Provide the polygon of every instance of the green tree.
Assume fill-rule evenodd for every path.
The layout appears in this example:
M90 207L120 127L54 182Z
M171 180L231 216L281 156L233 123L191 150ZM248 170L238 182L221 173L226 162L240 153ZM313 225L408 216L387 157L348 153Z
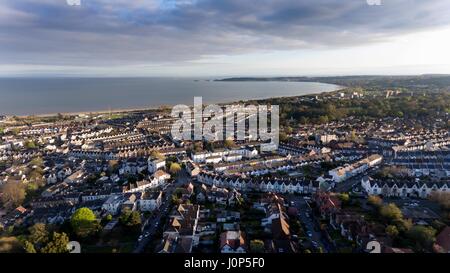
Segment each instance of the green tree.
M252 253L264 253L265 250L264 243L262 240L257 240L251 240L250 243L250 249Z
M128 222L128 220L131 214L131 210L128 208L124 208L122 211L120 216L119 217L119 221L122 225L126 226Z
M412 228L413 224L411 219L399 219L392 222L396 225L396 226L398 230L402 232L406 232Z
M350 197L348 193L342 193L338 195L339 199L344 203L348 203L350 201Z
M169 172L172 174L177 174L181 171L181 167L180 164L174 162L174 164L173 162L170 166Z
M395 237L398 236L399 232L396 226L394 225L388 225L386 228L385 232L391 237Z
M28 242L30 241L25 241L23 247L26 253L37 253L37 252L33 244L34 243Z
M49 238L49 232L48 232L45 224L41 223L37 223L35 224L29 228L30 235L29 235L28 239L32 244L37 245L42 245L47 243Z
M98 226L98 222L95 215L93 211L88 208L83 207L75 211L75 212L72 216L70 222L73 229L76 235L82 237L86 237L92 234L97 231Z
M42 253L67 253L68 251L67 246L69 242L69 238L68 237L64 232L62 233L53 232L51 237L52 237L48 244L44 247L41 250Z
M202 143L200 142L195 142L194 145L194 151L197 152L201 152L203 150Z
M130 216L128 220L128 226L133 227L140 227L141 225L141 217L138 211L133 211Z
M300 123L304 125L306 125L309 121L308 117L302 116L300 119Z
M436 239L435 234L436 236L436 230L430 227L421 226L415 225L417 226L413 226L407 233L407 236L416 244L416 248L420 251L430 249L435 241Z
M131 229L138 230L141 226L141 217L138 211L132 211L128 208L125 208L122 212L119 218L119 222L124 226Z
M21 181L16 181L10 180L0 187L0 192L2 192L1 199L5 207L9 209L14 208L22 204L24 200L26 195L25 186Z
M30 165L33 166L42 167L44 166L44 162L42 158L40 157L35 157L37 158L33 158L30 162Z
M329 119L327 115L322 115L324 116L319 116L319 119L318 120L320 124L325 124L329 122Z
M152 151L150 155L152 157L158 159L165 159L165 156L160 153L161 152L156 151Z
M403 217L401 210L393 203L389 203L388 205L385 205L380 208L380 215L386 219L391 221L396 220L402 219Z
M280 133L279 134L279 140L282 142L286 142L288 139L288 137L286 133L282 132Z
M26 148L31 149L35 149L36 147L36 145L33 141L29 140L30 141L26 141L24 145L25 145Z
M232 148L236 146L233 140L231 139L226 139L224 142L224 147L228 148Z

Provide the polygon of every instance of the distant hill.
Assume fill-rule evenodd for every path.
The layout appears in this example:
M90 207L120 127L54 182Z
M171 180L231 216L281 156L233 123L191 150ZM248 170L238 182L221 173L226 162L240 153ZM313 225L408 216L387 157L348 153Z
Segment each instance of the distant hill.
M302 76L296 77L242 77L219 79L215 81L287 81L318 82L335 84L350 87L355 87L359 86L363 87L384 88L406 88L423 89L427 88L438 89L445 89L450 90L450 75L446 74L423 74L425 75L403 76L378 76L372 75L350 76L317 77L306 77Z

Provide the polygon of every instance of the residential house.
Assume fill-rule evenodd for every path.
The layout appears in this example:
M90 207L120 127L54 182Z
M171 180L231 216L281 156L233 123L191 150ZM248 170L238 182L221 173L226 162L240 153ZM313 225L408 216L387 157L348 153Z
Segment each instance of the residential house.
M220 236L220 252L223 253L246 253L247 251L246 241L245 241L243 232L241 231L224 231Z

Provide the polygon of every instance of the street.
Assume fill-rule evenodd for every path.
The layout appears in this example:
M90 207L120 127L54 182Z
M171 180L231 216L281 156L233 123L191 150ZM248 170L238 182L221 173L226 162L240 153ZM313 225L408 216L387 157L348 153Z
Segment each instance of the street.
M328 249L322 240L322 235L319 229L315 225L313 218L312 211L303 196L298 196L290 195L286 198L289 202L293 202L294 207L296 207L298 211L298 216L300 220L304 225L306 229L305 232L307 235L309 243L316 248L322 248L323 252L328 252Z
M169 213L171 208L170 207L171 201L170 199L174 190L178 187L185 185L190 180L189 176L183 169L179 174L175 182L167 186L168 187L164 190L165 196L160 207L158 211L145 221L142 226L141 239L142 240L138 240L137 244L133 252L135 253L139 253L143 252L147 244L152 240L154 235L157 230L159 225L163 224L161 222L161 218Z

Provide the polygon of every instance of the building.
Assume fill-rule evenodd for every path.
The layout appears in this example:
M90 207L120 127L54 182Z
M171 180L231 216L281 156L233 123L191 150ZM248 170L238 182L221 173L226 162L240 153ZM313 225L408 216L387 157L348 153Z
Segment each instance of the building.
M343 166L341 166L329 171L329 174L332 178L334 182L341 182L364 172L370 168L381 163L383 156L375 154L368 157L358 161L352 164L348 164Z
M370 195L381 195L391 197L415 197L426 198L430 196L433 192L448 192L450 189L450 182L449 180L425 182L418 180L395 179L387 180L376 180L366 176L361 179L361 185L365 192Z
M187 161L186 164L186 169L190 176L193 177L197 176L200 172L200 169L197 164L194 163L190 161Z
M337 141L338 139L337 135L333 134L317 134L319 135L315 135L315 139L316 143L321 144L327 144L331 142L332 141Z
M144 193L140 200L138 202L138 207L140 211L152 211L159 208L161 206L162 202L162 198L163 192L161 191L159 192L148 192Z
M247 251L246 242L244 238L243 233L242 231L224 231L220 236L220 252L223 253L246 253Z
M151 174L155 173L156 171L161 169L165 169L165 160L163 159L159 159L149 158L148 161L148 172Z

